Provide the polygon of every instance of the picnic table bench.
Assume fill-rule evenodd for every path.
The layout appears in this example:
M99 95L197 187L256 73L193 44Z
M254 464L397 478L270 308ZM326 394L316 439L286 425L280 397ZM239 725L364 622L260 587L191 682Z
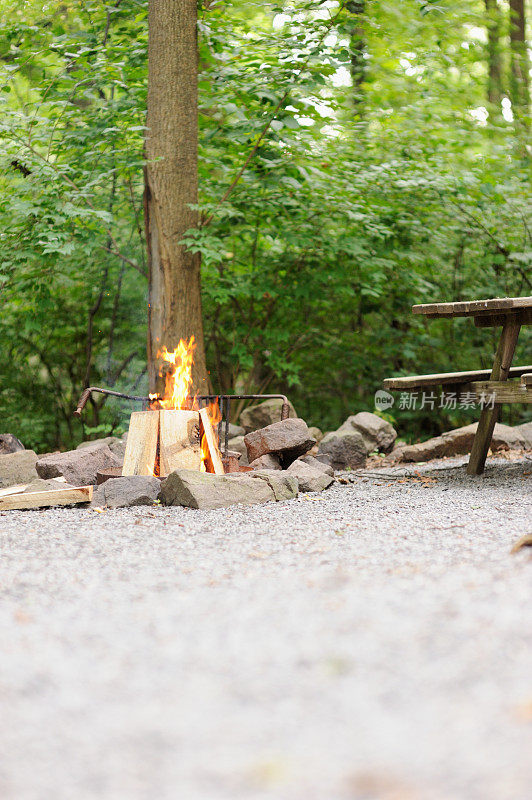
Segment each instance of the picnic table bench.
M479 402L489 396L493 401L492 406L483 405L467 469L468 474L482 474L502 403L532 403L532 365L512 367L512 362L520 331L522 326L532 324L532 297L518 297L470 301L413 305L413 314L423 315L430 319L464 317L473 317L476 327L502 327L499 343L491 370L470 371L388 378L384 382L384 388L390 390L414 390L441 385L454 390L459 387L473 393ZM508 378L521 379L508 382Z

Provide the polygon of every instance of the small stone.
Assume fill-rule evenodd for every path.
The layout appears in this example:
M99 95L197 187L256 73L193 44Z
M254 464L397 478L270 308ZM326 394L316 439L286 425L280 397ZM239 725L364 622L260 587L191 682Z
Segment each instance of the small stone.
M3 488L15 485L29 483L39 477L36 470L37 456L33 450L21 450L13 453L4 454L0 455L0 487Z
M65 482L55 479L45 480L40 478L36 478L25 488L23 493L28 493L44 491L50 491L54 490L56 491L71 488L76 488Z
M125 454L126 444L126 440L112 436L104 438L83 442L78 445L77 449L83 449L98 444L107 444L113 454L123 461Z
M116 478L112 478L102 484L94 491L91 506L100 507L118 508L145 505L152 505L157 499L161 489L161 482L158 478L150 476L124 476Z
M36 465L38 475L43 478L64 477L66 481L74 486L79 486L95 484L97 480L97 474L99 470L104 470L121 466L121 462L110 450L108 445L97 443L80 449L54 454L39 458Z
M298 484L297 477L285 471L264 470L262 471L257 471L247 474L251 477L266 481L272 490L276 501L280 501L292 499L296 497L298 493Z
M242 465L246 466L249 464L247 455L247 451L246 446L244 442L244 436L238 436L228 441L228 446L229 450L235 451L240 453L241 457L239 463ZM223 452L223 442L222 444L222 454Z
M362 434L358 430L352 429L350 430L338 431L327 433L320 443L319 448L318 458L323 454L327 455L330 459L331 466L336 470L343 470L347 468L354 469L364 465L366 461L368 450Z
M274 399L272 398L255 405L250 406L242 411L240 415L240 422L247 433L263 428L277 422L281 421L281 411L283 403L282 399ZM297 414L291 402L289 400L289 418L297 418Z
M0 455L9 454L17 452L26 449L22 443L17 437L9 433L4 434L0 434Z
M233 439L233 438L245 435L246 431L243 427L229 422L229 439ZM225 423L223 426L223 434L225 437Z
M274 453L280 457L283 466L287 466L300 455L304 454L315 444L315 440L311 437L307 426L304 420L297 418L293 418L274 423L264 428L247 434L244 439L250 463L268 453Z
M303 492L319 492L331 485L334 481L334 477L311 465L298 459L291 464L287 471L291 475L297 479L299 490Z
M179 505L195 509L210 510L226 507L237 504L250 505L276 500L273 490L266 480L259 480L248 476L256 473L243 474L233 473L222 476L190 470L179 469L173 472L161 483L160 500L165 505Z
M323 439L324 434L319 427L309 427L309 431L312 437L316 440L317 444Z
M268 453L256 459L248 465L255 470L280 470L282 469L279 457L271 453Z
M328 460L323 460L323 456L319 459L309 454L300 457L298 460L307 464L318 470L323 472L328 475L334 478L334 470L330 464Z

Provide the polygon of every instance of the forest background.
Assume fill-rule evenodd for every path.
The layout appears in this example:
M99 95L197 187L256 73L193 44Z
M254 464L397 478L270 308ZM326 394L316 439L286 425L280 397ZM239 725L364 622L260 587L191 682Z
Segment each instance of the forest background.
M198 8L199 88L199 226L185 234L186 246L201 254L203 319L207 363L214 392L286 392L307 422L328 431L358 410L373 410L373 397L384 376L490 367L496 332L474 328L470 320L429 322L412 317L411 304L532 293L532 216L529 70L530 6L523 0L380 0L268 3L210 1ZM140 394L147 392L147 266L143 208L148 33L146 0L44 2L0 0L0 344L0 427L39 451L72 447L84 438L121 432L132 407L111 400L88 407L83 423L71 416L82 388L92 384ZM397 405L386 414L410 441L469 421L473 413L450 409L399 410ZM505 408L503 421L515 423L526 419L519 408ZM525 363L531 339L523 334L515 363Z

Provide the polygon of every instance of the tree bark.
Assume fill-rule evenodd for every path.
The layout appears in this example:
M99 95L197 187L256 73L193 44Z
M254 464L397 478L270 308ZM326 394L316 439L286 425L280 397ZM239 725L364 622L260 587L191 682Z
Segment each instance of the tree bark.
M365 12L365 0L352 0L346 4L346 9L352 17L347 26L350 42L350 71L353 85L352 102L357 116L362 118L364 113L364 93L362 85L366 76L366 39L362 21L362 17Z
M158 375L162 365L157 355L163 344L170 350L175 349L180 339L194 335L197 343L193 376L195 391L207 392L207 382L201 302L200 256L189 252L180 242L187 230L198 226L198 213L189 206L198 203L198 91L197 0L148 0L148 87L144 210L148 255L149 284L148 331L148 371L150 391L163 391L165 380Z
M502 94L502 73L501 50L501 13L498 5L497 0L485 0L486 13L487 37L488 82L487 89L488 100L490 104L498 109L500 115Z
M530 100L529 77L529 62L527 49L526 30L525 0L510 0L510 37L511 59L510 92L510 96L514 118L518 126L522 124L528 116Z

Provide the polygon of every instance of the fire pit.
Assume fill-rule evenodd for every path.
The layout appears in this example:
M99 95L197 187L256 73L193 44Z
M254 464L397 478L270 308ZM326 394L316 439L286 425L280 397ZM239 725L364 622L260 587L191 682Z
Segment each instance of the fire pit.
M165 395L153 394L146 396L131 395L99 387L90 386L83 391L74 414L79 417L93 392L143 403L143 410L131 413L126 450L122 475L152 475L163 477L180 468L218 474L235 470L235 459L230 456L228 446L231 403L242 400L255 400L278 399L282 400L281 419L287 419L289 415L289 404L286 396L281 394L191 395L193 356L195 345L193 336L188 340L180 340L178 347L172 353L165 348L159 353L168 366L165 376ZM223 457L220 449L220 443L223 439Z

